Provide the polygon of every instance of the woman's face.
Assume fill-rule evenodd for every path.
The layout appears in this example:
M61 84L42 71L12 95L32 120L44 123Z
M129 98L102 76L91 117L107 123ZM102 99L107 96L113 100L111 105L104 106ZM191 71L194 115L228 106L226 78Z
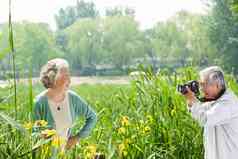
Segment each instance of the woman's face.
M67 68L61 68L59 74L57 76L55 84L55 88L61 88L65 90L67 90L69 87L71 80L70 81L70 76L69 69Z

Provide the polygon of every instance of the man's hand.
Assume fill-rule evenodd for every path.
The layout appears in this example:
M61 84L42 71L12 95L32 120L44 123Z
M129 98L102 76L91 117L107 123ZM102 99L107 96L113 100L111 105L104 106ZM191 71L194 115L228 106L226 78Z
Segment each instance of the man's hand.
M187 88L187 93L185 94L184 95L187 100L188 104L188 105L190 108L195 101L196 101L196 97L194 93L191 91L189 87L185 87Z
M66 144L65 149L68 150L75 146L79 141L79 137L77 136L73 136L69 137L69 138Z

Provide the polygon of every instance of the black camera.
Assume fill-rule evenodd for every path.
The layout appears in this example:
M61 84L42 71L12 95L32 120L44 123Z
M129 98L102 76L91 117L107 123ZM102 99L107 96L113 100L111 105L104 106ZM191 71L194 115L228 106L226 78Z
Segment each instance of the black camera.
M195 95L199 95L199 85L198 81L192 80L194 81L189 81L189 82L183 85L178 85L177 88L178 92L182 93L183 94L187 94L188 92L186 87L190 88L191 91L194 92Z

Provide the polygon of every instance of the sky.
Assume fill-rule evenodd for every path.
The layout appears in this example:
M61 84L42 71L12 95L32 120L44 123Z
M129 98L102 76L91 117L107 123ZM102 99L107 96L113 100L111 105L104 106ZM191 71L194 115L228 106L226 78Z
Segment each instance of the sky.
M116 7L114 6L129 7L135 9L136 13L135 18L139 23L141 28L144 29L152 27L156 22L160 21L164 21L175 14L177 12L181 10L186 10L193 13L206 13L207 9L204 3L200 0L84 0L87 1L91 1L95 3L97 8L101 12L106 11L104 9ZM13 21L21 21L25 20L33 22L44 22L50 24L51 28L55 31L56 27L54 16L60 8L66 8L64 7L75 5L77 0L12 0L12 10L13 14L12 17ZM0 23L7 22L8 20L8 0L0 0Z

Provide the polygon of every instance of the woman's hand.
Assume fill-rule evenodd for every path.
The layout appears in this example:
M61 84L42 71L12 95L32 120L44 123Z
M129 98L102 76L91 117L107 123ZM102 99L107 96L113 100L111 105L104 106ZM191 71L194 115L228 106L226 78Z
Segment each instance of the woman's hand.
M66 144L65 149L68 150L75 146L79 141L79 137L77 136L72 136L70 137L69 137Z

